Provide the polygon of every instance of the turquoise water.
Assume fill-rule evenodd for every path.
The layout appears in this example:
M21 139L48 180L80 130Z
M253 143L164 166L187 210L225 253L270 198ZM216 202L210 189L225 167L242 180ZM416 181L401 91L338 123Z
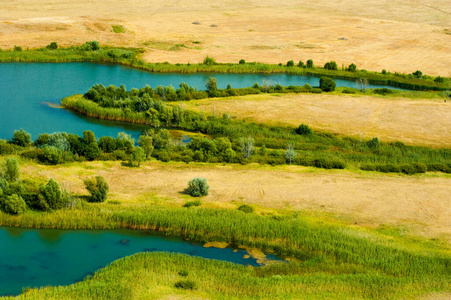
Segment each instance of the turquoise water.
M23 287L30 287L66 285L79 281L96 270L107 265L117 259L140 252L164 251L182 253L205 258L222 260L240 264L258 265L254 258L242 258L247 252L243 250L235 250L231 248L220 249L216 248L205 248L199 244L186 241L180 238L163 236L151 231L139 230L68 230L46 229L31 229L0 227L0 295L16 295L20 293ZM269 259L277 259L274 255L269 255Z
M46 63L5 63L0 65L0 139L11 139L14 130L22 128L32 134L32 139L36 138L40 133L63 132L75 133L81 135L84 130L91 130L98 136L117 136L118 132L124 131L137 138L145 127L118 122L104 121L93 118L83 117L68 111L61 109L49 107L47 103L59 104L61 99L74 94L86 92L92 85L100 83L106 86L112 84L119 86L124 84L127 89L140 88L147 84L153 87L161 85L178 87L181 81L205 90L205 81L211 76L217 78L219 88L226 88L228 83L235 88L252 86L256 82L261 84L263 79L285 86L309 84L313 86L319 85L319 78L314 77L283 74L213 74L199 73L191 74L169 73L152 73L117 65L105 65L86 63L62 63L58 64ZM355 82L342 80L335 80L338 86L356 87ZM368 88L383 87L369 84Z

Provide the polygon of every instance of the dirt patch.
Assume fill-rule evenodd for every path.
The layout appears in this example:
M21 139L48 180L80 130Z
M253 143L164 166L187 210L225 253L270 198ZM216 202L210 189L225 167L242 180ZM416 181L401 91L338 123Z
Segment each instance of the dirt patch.
M83 43L87 40L97 40L102 44L140 47L147 41L157 41L181 44L188 40L202 41L202 48L185 49L181 52L169 51L170 46L160 49L144 46L147 51L143 56L148 62L167 61L173 63L201 62L208 54L220 62L256 61L275 63L313 59L317 66L331 60L337 61L338 65L354 63L360 68L379 71L383 69L409 73L419 70L428 75L451 76L451 40L447 38L451 23L449 0L427 0L422 2L377 0L361 1L348 0L333 2L324 0L299 2L295 0L281 2L272 0L238 2L234 1L208 2L204 0L159 1L153 0L136 0L129 2L114 0L99 1L83 0L72 2L61 0L50 1L38 0L17 0L3 3L0 9L0 47L6 49L19 45L25 48L42 47L53 41L65 46ZM125 33L117 34L110 29L119 23L127 29Z
M230 165L226 166L218 165L168 164L156 162L146 163L140 168L129 168L115 162L92 162L67 166L22 165L21 172L27 176L38 176L42 178L52 178L61 183L69 190L76 193L87 194L82 182L87 176L100 175L106 179L110 187L109 200L120 200L122 205L150 205L154 204L182 206L190 197L181 193L193 177L207 178L210 188L209 195L202 199L203 206L237 208L239 204L257 205L259 211L269 209L331 213L358 225L370 226L391 225L402 226L411 233L429 236L444 236L451 242L451 177L444 175L436 177L427 174L420 176L390 175L367 173L358 174L348 171L329 171L295 166L277 167L253 165L248 166Z
M402 141L407 144L422 145L433 147L451 147L451 103L437 100L416 100L402 98L392 99L363 96L300 94L292 94L288 95L261 95L192 101L185 103L190 109L208 111L215 109L216 114L226 113L232 116L249 119L258 122L298 127L302 122L317 130L331 132L340 135L367 138L377 137L384 141Z

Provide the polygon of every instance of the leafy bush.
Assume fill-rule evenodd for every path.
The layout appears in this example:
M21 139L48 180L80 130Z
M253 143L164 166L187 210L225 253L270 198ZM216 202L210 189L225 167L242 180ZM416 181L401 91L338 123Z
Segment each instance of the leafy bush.
M314 60L311 59L307 60L306 65L307 68L313 68L314 66L313 61Z
M21 197L16 194L12 194L12 195L6 197L2 199L0 199L1 205L2 210L7 213L16 215L23 214L26 210L26 205L25 201Z
M63 162L63 158L64 152L57 148L53 146L47 146L43 149L43 153L39 158L42 162L54 165L59 164Z
M7 141L1 140L0 141L0 155L6 155L14 153L14 147L6 142Z
M254 208L252 206L245 204L238 206L238 210L239 210L245 213L252 213L254 212Z
M203 61L203 64L206 65L216 65L217 63L214 58L210 57L207 55Z
M176 288L188 290L192 290L196 289L196 283L194 281L190 280L183 280L176 282L175 285Z
M346 70L351 72L355 72L357 69L356 65L353 63L351 63Z
M91 179L85 179L84 182L86 188L89 192L91 195L89 199L87 200L90 202L103 202L106 200L109 187L107 183L103 177L101 176L96 176L95 178Z
M57 43L55 42L51 42L50 44L46 46L47 49L52 50L56 50L58 47Z
M21 52L22 51L22 47L20 46L18 46L14 45L13 51L17 52Z
M324 66L324 69L331 70L338 70L338 67L336 62L334 61L329 61L331 62L327 62Z
M246 63L244 59L241 59L239 62L239 64L245 64Z
M22 129L19 130L21 131L15 130L14 133L13 137L11 141L12 143L22 147L26 147L30 145L31 141L31 135L27 132Z
M189 201L187 202L182 206L188 208L194 206L199 206L201 205L201 201L199 200L195 200L193 201Z
M39 196L47 203L49 208L54 210L63 208L65 204L66 200L62 192L61 192L59 184L57 183L52 179L50 179L48 183L44 186L45 185L41 185L40 190L40 194Z
M423 76L421 71L418 70L413 73L411 74L416 78L421 78Z
M18 180L20 175L19 166L17 160L13 158L7 158L5 162L3 175L5 179L9 182L14 182Z
M194 197L199 197L208 195L208 191L209 187L205 178L200 178L196 177L194 178L188 182L188 186L187 190L188 194L189 194Z
M380 143L377 137L376 137L372 139L370 139L367 143L367 145L369 149L374 150L378 149L380 145Z
M327 92L334 91L336 86L335 82L333 79L326 77L321 77L320 80L320 89L323 91Z
M286 66L289 67L293 67L294 66L294 62L295 61L291 60L287 62Z
M306 124L302 124L296 129L296 133L300 135L309 135L313 134L313 130L307 125Z

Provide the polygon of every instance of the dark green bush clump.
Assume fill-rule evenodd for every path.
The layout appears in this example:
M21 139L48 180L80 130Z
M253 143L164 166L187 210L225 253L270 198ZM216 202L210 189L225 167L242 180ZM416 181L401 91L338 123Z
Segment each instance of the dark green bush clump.
M196 283L194 281L190 280L182 280L175 283L175 285L176 288L187 290L192 290L196 289Z
M30 145L31 141L31 135L27 132L22 129L19 130L21 131L15 130L14 133L13 137L11 141L12 143L22 147L26 147Z
M57 43L55 42L51 42L50 44L46 46L46 49L52 50L56 50L58 47Z
M338 67L336 62L334 61L329 61L331 62L327 62L324 66L324 69L331 70L338 70Z
M3 211L10 214L17 215L23 214L26 210L26 205L25 201L21 197L16 194L11 194L13 195L7 196L4 198L0 198L0 201L1 207Z
M375 94L386 95L394 93L395 92L391 89L385 88L378 88L374 89L374 91Z
M335 82L333 79L326 77L321 77L320 80L320 89L323 91L327 92L334 91L336 86Z
M307 125L306 124L302 124L296 129L296 133L300 135L309 135L313 134L313 130Z
M91 179L85 179L84 182L86 189L88 190L91 195L88 200L90 202L103 202L106 200L109 187L107 183L103 177L101 176L96 176L95 178Z
M294 66L294 62L295 61L291 60L287 62L287 67L293 67Z
M196 177L189 181L188 184L187 193L194 197L199 197L208 195L208 191L209 187L205 178L200 178Z
M245 213L252 213L254 212L254 208L252 206L245 204L238 206L238 210L239 210Z

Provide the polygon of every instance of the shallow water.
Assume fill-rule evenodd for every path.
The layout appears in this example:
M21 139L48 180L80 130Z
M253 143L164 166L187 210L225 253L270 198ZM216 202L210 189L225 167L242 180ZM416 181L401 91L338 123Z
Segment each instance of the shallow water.
M50 285L67 285L81 280L87 275L117 259L140 252L164 251L182 253L205 258L222 260L240 264L258 266L257 260L253 258L242 258L249 253L243 250L235 250L231 248L220 249L216 248L204 248L201 244L189 242L179 238L161 235L152 231L123 229L119 230L68 230L46 229L29 229L5 227L0 227L0 295L16 295L20 293L23 287L36 287ZM278 259L272 255L268 255L268 259Z

